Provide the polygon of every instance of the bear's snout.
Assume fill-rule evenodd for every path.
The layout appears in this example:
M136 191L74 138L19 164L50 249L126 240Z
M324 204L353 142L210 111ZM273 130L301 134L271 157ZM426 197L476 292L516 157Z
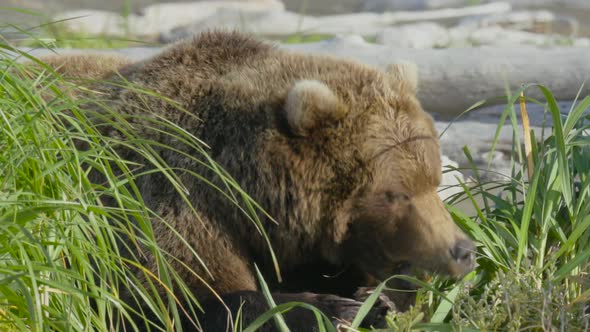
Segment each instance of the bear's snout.
M470 271L474 268L475 262L475 247L474 243L470 240L466 239L461 239L456 242L453 248L450 249L450 254L456 265L458 265L458 274L463 275Z

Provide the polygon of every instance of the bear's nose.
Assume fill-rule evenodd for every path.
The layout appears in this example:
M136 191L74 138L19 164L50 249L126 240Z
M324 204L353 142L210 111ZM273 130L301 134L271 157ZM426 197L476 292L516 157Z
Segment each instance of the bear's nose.
M463 239L456 242L455 246L449 251L453 259L459 264L463 266L465 270L469 271L474 268L475 252L475 246L471 240Z

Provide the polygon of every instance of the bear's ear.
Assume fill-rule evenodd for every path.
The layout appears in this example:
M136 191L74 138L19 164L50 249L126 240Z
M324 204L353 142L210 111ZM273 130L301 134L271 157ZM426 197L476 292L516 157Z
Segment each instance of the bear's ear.
M408 90L415 93L418 87L418 69L416 64L411 62L401 62L388 65L386 71L390 78L391 77L393 82L401 88Z
M336 121L344 117L346 113L345 109L339 99L328 86L321 82L314 80L301 80L296 83L288 93L285 105L286 117L291 130L295 134L301 136L307 136L312 129L320 127L325 124Z

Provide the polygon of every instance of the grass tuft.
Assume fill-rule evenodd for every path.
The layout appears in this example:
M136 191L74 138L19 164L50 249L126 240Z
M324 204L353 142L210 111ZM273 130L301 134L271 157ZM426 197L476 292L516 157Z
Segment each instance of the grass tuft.
M185 263L176 261L174 255L159 248L154 231L154 224L170 225L146 206L135 183L140 176L156 172L162 174L188 203L187 193L177 175L192 171L172 169L162 160L158 151L176 148L145 139L128 118L112 110L99 98L103 95L80 82L72 83L38 60L2 43L0 58L0 180L0 329L8 331L34 330L81 331L91 329L100 331L115 330L121 327L122 319L134 314L145 317L143 328L151 326L153 322L164 322L169 329L179 329L179 312L197 312L200 304L171 265ZM262 236L266 236L257 215L263 212L224 170L208 156L206 145L186 131L154 114L146 124L164 135L169 135L193 149L187 158L207 167L222 185L218 190L243 211L248 220L254 223ZM132 150L143 158L145 164L127 161L120 153L122 147ZM121 137L105 137L97 124L96 120L118 129ZM141 265L142 255L153 255L158 265L157 274ZM14 53L33 61L35 66L15 62ZM141 91L147 95L161 99L163 103L175 103L150 91ZM198 174L192 174L205 185L212 185L212 180ZM198 260L198 255L177 232L179 243L184 243ZM120 300L125 293L142 306ZM203 276L193 272L195 278L203 280ZM139 307L147 309L136 313ZM130 85L128 89L141 89Z
M455 304L446 313L444 320L457 327L487 330L552 330L582 331L588 329L588 315L584 311L590 301L590 242L590 180L589 111L590 102L588 97L581 100L569 111L559 109L551 92L543 85L527 85L508 97L509 104L501 118L500 127L509 117L516 139L521 131L513 105L527 89L539 89L545 97L546 102L534 101L545 105L546 115L552 119L549 135L537 138L525 122L525 140L531 139L524 152L515 142L510 156L512 169L509 181L495 181L483 183L478 177L474 165L475 183L463 184L464 192L450 199L450 203L466 199L472 202L476 215L469 217L451 205L449 209L454 219L478 244L476 273L472 282L447 285L441 282L438 287L460 287ZM469 160L469 149L464 148ZM495 195L488 189L494 187Z

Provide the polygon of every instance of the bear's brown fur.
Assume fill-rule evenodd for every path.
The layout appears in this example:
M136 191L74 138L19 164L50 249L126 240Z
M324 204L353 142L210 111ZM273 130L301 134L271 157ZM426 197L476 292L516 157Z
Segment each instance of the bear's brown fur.
M107 88L113 106L122 114L148 114L147 109L182 127L209 145L211 157L233 176L244 190L278 221L278 225L263 220L283 273L283 283L270 282L272 289L295 292L284 299L308 301L328 310L333 299L302 292L349 294L372 279L382 280L396 273L401 265L409 265L453 276L460 276L473 267L472 244L453 222L436 192L441 179L441 163L438 139L431 117L423 111L416 97L416 69L408 65L393 65L385 72L354 62L335 58L291 53L239 33L210 32L176 44L153 58L130 65L120 66L119 72L130 81L177 102L191 114L122 86ZM210 186L198 181L190 174L182 172L178 175L190 194L189 199L200 215L200 221L164 178L149 174L138 179L138 186L147 205L161 215L195 250L208 268L208 273L194 255L161 223L154 223L159 245L183 263L173 263L200 300L211 299L211 291L181 265L186 264L199 273L211 287L221 294L237 294L248 299L244 292L258 292L259 288L253 267L255 262L269 280L273 270L266 243L242 212ZM210 177L215 184L222 185L207 168L177 153L161 150L161 157L172 167L191 170ZM145 136L184 151L189 148L135 120ZM347 271L346 277L324 279L322 267L333 272ZM345 316L344 310L339 307L330 314ZM147 266L156 272L156 261L147 261ZM204 321L216 321L205 313ZM137 158L131 151L126 157ZM222 323L206 323L207 327Z
M112 54L72 54L68 55L54 55L42 57L41 60L47 65L53 68L59 74L68 79L74 79L94 80L102 78L122 67L131 64L132 61L123 56Z

